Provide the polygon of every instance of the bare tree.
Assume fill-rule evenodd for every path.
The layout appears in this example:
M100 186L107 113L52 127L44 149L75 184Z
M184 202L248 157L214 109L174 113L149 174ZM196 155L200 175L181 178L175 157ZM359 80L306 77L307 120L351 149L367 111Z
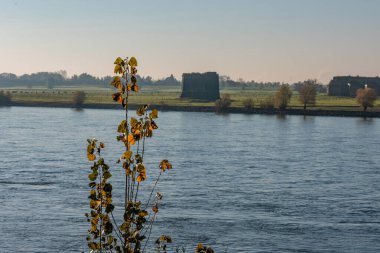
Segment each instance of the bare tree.
M377 99L376 92L374 89L365 87L367 88L361 88L356 91L356 98L358 103L362 106L364 111L366 111L368 107L373 107L376 100Z
M73 98L72 102L74 107L77 108L81 108L85 100L85 98L86 96L84 91L77 91L73 94Z
M248 111L252 111L254 107L254 103L255 103L253 98L248 98L243 101L243 105L247 112Z
M215 103L215 107L217 112L226 112L229 107L230 107L231 103L232 102L229 94L223 94L220 99L216 100Z
M299 91L299 99L300 101L303 105L304 109L306 109L306 106L309 105L315 104L316 100L317 90L317 84L318 86L317 80L310 79L303 82L301 87Z
M281 110L283 110L287 107L292 95L292 91L290 90L290 86L286 84L283 84L278 90L275 95L275 103L277 107Z

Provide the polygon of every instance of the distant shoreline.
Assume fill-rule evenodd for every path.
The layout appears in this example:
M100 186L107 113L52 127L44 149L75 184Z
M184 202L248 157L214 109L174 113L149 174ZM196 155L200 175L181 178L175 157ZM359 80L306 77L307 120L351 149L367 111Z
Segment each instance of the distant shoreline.
M373 111L375 112L367 111L368 112L360 111L338 110L312 109L305 109L307 110L291 108L285 110L273 109L269 109L255 108L248 111L247 109L240 107L232 107L227 109L224 113L258 114L265 115L288 115L321 116L350 117L359 117L380 118L380 111ZM197 112L216 112L215 107L213 106L182 106L160 105L150 105L153 107L162 111L174 111ZM10 107L14 106L21 107L40 107L71 108L76 109L71 103L57 102L13 102L6 106ZM119 104L113 103L115 104L84 104L78 109L121 109ZM136 104L130 104L129 109L136 109L142 105Z

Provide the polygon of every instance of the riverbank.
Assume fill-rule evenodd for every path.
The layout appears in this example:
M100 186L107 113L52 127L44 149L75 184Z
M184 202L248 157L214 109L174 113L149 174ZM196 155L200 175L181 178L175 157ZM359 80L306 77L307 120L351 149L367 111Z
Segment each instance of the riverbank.
M316 116L324 116L347 117L359 117L380 118L380 111L368 111L366 112L358 110L352 110L353 108L342 107L340 110L338 106L333 109L310 108L305 110L300 108L289 108L285 110L260 108L252 108L251 110L241 107L231 107L222 112L225 113L260 114L269 115L293 115ZM182 106L175 105L153 104L151 106L161 111L175 111L198 112L216 112L215 106L188 106L190 105ZM78 109L73 106L72 103L64 102L13 102L6 106L31 107L46 107L69 108ZM82 105L79 109L121 109L120 105L115 103L87 103ZM130 104L129 109L136 109L142 104Z

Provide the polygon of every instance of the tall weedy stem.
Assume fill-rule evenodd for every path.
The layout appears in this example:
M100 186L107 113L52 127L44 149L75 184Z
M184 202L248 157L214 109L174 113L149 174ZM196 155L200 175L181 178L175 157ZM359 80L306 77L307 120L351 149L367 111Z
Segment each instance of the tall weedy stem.
M117 89L116 93L112 94L112 99L123 107L125 112L125 119L120 122L117 129L118 135L117 140L123 143L125 148L117 162L122 164L125 175L124 200L124 211L122 224L118 226L113 214L114 207L112 204L112 185L106 181L111 177L108 165L104 164L104 160L100 155L100 150L106 146L102 143L98 145L96 139L88 140L87 156L89 161L95 161L92 167L92 172L89 176L90 181L89 185L92 189L89 196L90 200L91 214L86 214L91 225L91 229L89 230L88 247L94 252L141 253L143 240L145 240L143 251L145 251L150 235L153 223L158 213L158 195L160 201L162 197L161 193L156 195L156 199L150 211L154 218L146 225L147 221L146 217L150 215L147 209L154 190L162 173L173 167L168 160L162 160L159 166L160 173L149 196L148 203L143 207L138 195L139 191L147 177L146 168L144 163L145 143L146 139L153 137L153 131L158 128L154 120L158 117L158 111L155 109L150 110L149 105L143 105L136 110L137 118L129 116L128 106L130 93L136 93L140 90L137 84L137 61L134 57L123 59L119 57L115 61L114 73L121 75L113 78L111 85ZM167 242L171 242L171 238L165 235L163 241ZM148 240L145 236L146 231L149 231ZM114 231L116 233L117 239L111 235ZM133 152L132 147L137 143L136 147ZM122 244L118 245L117 237ZM98 155L98 161L96 161L96 155ZM145 229L145 233L141 232Z

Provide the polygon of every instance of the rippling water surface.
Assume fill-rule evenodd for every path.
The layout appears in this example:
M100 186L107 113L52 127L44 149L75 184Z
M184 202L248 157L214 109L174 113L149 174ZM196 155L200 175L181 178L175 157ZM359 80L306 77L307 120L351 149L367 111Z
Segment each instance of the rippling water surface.
M173 162L174 169L163 176L157 189L165 195L153 233L154 240L161 233L172 235L174 245L184 245L188 252L193 252L198 241L213 246L219 252L380 252L380 119L321 117L242 115L237 114L222 116L211 113L161 112L157 121L159 128L153 138L147 144L148 181L144 183L149 190L158 172L157 163L165 157ZM105 156L112 166L116 209L120 211L122 206L123 172L114 162L122 149L115 139L115 128L123 116L122 111L110 110L91 110L75 111L70 109L13 107L0 109L0 252L79 252L87 250L85 240L88 224L83 214L89 210L88 201L87 175L90 165L86 160L86 138L95 136L107 144Z

